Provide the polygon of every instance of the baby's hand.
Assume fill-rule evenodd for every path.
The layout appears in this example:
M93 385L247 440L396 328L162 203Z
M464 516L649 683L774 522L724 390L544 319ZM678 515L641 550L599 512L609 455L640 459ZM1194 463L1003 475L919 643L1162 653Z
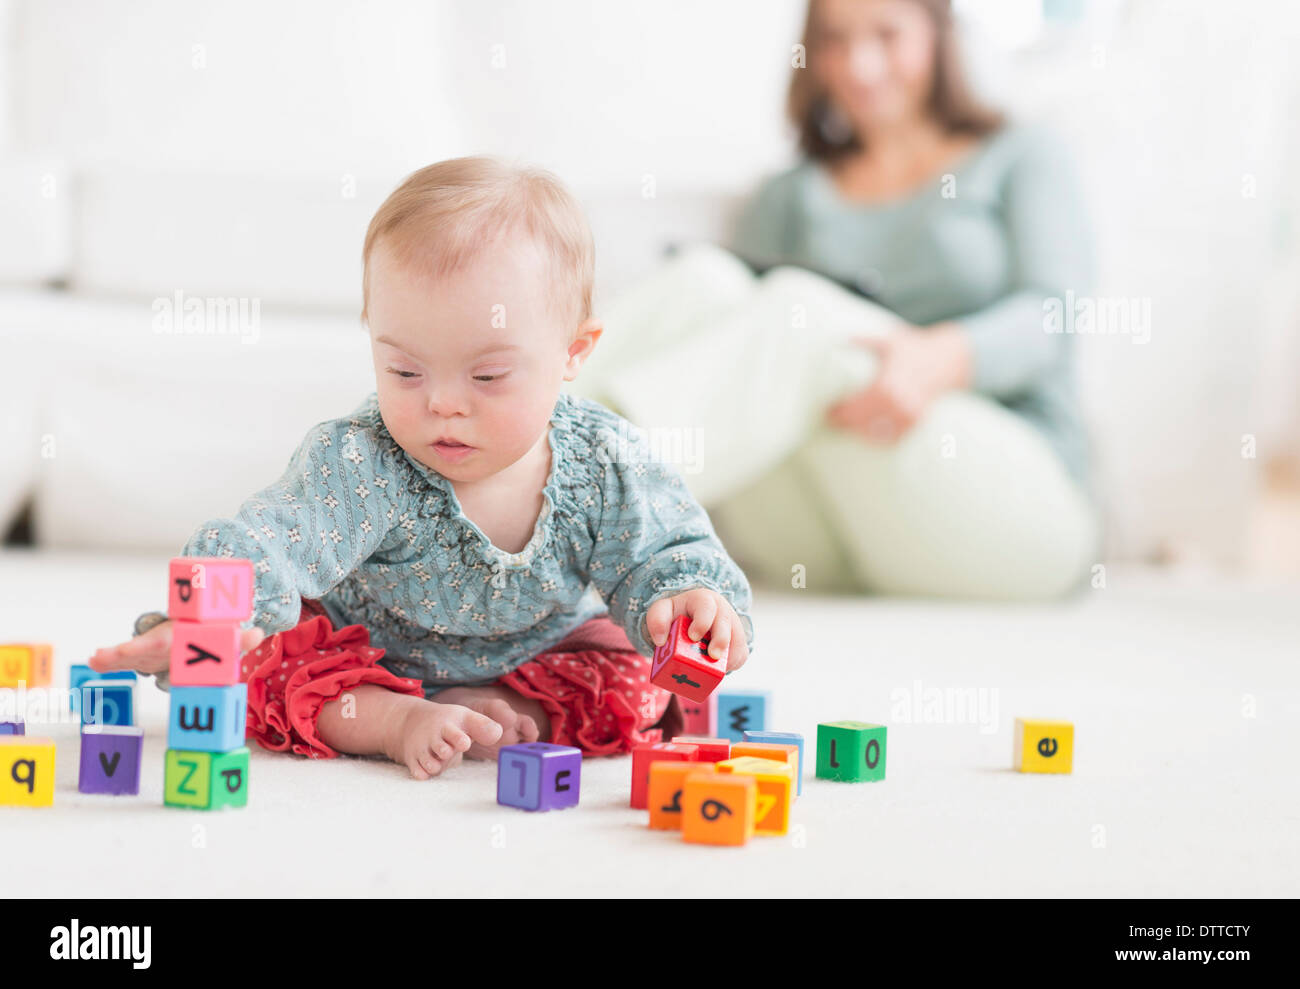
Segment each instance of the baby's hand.
M692 619L688 627L688 634L695 642L706 636L710 637L709 655L715 658L727 658L727 672L739 669L748 660L748 647L742 622L730 602L717 592L704 588L694 588L672 596L661 598L652 603L647 612L646 621L648 636L656 647L665 642L673 620L681 614L689 615Z
M88 666L99 672L122 670L134 670L141 673L155 674L169 668L172 637L172 623L167 619L142 634L116 646L98 649L88 660ZM265 637L265 633L259 627L241 630L240 643L241 652L246 652L257 647Z

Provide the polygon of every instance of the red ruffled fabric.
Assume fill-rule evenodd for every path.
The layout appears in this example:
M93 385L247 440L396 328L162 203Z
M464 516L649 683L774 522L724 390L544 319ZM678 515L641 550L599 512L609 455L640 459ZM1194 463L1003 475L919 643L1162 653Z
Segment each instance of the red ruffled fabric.
M622 629L606 615L589 620L555 646L497 680L526 697L538 699L550 719L552 743L576 746L588 755L609 755L630 751L635 744L670 738L680 732L683 719L673 694L649 683L651 659L635 651ZM244 657L242 675L248 684L247 734L265 748L319 758L334 758L340 754L320 739L315 726L322 706L360 684L375 683L399 692L421 697L425 694L419 679L398 677L377 664L385 651L369 645L369 632L359 624L335 630L318 601L304 600L298 626L271 636Z

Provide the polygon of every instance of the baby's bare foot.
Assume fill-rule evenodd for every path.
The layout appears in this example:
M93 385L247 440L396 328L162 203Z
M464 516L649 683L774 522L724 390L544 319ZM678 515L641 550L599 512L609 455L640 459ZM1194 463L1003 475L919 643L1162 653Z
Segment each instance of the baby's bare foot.
M457 704L436 702L413 698L390 743L388 754L393 761L405 764L416 779L428 779L459 763L463 755L480 746L488 746L498 743L504 732L503 726L488 714Z
M473 759L494 759L502 746L546 740L550 737L550 723L539 701L527 698L508 688L496 685L477 687L453 687L439 692L436 696L439 702L464 706L488 717L502 726L501 737L494 742L484 744L478 739L464 752L467 757Z

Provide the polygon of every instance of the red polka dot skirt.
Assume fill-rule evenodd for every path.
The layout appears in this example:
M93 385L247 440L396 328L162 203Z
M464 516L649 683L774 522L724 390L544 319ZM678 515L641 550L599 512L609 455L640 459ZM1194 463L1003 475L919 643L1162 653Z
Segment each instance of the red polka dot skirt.
M552 743L574 746L591 755L610 755L631 751L633 745L670 738L681 730L682 718L673 694L649 683L651 660L635 651L622 629L606 615L589 620L556 645L496 681L527 697L538 700L549 717ZM271 636L243 657L242 677L248 684L247 733L263 747L323 759L340 755L320 738L315 727L322 706L361 684L377 684L413 696L425 696L421 680L396 676L377 664L385 650L370 647L368 630L357 624L335 630L318 602L304 599L299 625Z

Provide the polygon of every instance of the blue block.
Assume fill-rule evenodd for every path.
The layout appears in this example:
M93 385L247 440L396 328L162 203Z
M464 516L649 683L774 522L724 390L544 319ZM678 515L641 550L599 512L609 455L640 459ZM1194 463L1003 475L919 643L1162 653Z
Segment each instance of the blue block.
M167 748L192 751L225 752L242 747L245 742L246 731L247 683L242 683L230 686L173 686L170 691L171 699Z
M745 731L765 729L770 697L768 691L717 690L717 737L726 738L733 742L743 742Z
M547 743L536 742L504 746L499 750L497 798L498 803L531 811L561 809L577 805L579 798L582 754L578 748Z
M80 720L82 725L118 725L129 726L134 724L134 683L121 680L93 679L82 683L80 689Z
M104 680L113 679L129 680L133 682L137 681L137 674L133 671L115 671L100 673L85 664L73 664L70 668L70 675L69 710L74 714L79 712L81 695L80 688L86 681L100 679Z
M16 736L25 735L25 724L20 721L0 721L0 736Z
M804 763L804 739L801 733L761 730L745 731L743 741L748 742L770 744L794 744L798 746L798 764L797 795L802 793L802 779Z

